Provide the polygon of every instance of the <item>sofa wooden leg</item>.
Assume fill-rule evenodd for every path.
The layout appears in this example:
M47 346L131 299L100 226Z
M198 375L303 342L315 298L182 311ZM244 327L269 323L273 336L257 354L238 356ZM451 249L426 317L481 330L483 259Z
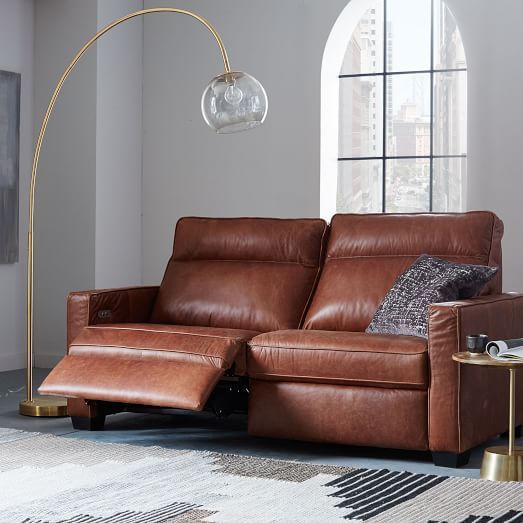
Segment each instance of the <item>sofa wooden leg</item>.
M432 452L432 456L434 464L441 467L455 468L463 466L467 464L469 460L471 451L469 450L461 454L448 452Z
M105 421L105 411L103 407L99 402L93 401L87 401L83 399L75 398L68 398L68 414L71 418L73 427L78 430L87 430L92 431L103 430Z
M97 415L99 416L91 417L71 416L72 424L74 428L78 430L99 431L104 429L105 415Z

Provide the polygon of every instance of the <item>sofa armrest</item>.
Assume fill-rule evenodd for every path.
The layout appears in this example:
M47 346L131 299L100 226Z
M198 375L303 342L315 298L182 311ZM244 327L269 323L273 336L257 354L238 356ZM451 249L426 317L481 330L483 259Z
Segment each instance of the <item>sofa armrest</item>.
M67 346L69 347L73 340L83 328L89 325L108 323L137 323L148 322L158 293L159 286L135 287L104 290L96 290L73 292L68 295L67 302Z
M429 329L428 348L430 379L429 394L429 446L431 450L461 453L495 435L505 431L508 425L508 373L504 370L468 365L459 365L452 360L452 353L466 350L466 335L483 333L494 339L523 337L523 294L509 293L483 296L466 300L429 305L428 318ZM523 374L518 381L518 388L523 395ZM523 418L523 409L517 414L518 424Z

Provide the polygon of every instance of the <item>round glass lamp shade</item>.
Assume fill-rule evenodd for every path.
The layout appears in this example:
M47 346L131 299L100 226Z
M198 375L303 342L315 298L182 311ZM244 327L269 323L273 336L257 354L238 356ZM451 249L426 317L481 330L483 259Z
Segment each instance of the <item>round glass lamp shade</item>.
M201 106L204 119L211 129L221 134L239 132L259 126L265 120L268 105L267 96L263 87L255 78L244 72L229 72L215 77L206 88L202 96Z

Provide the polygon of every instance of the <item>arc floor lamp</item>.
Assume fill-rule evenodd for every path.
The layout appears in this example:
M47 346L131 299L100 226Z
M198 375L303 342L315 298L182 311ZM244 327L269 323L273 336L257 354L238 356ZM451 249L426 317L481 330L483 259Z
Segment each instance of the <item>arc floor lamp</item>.
M186 15L203 24L213 35L219 48L225 72L212 79L202 95L201 108L204 120L216 133L231 133L251 129L263 123L267 112L267 97L263 87L255 78L243 72L231 70L224 43L215 28L204 18L191 11L175 8L159 7L136 11L128 14L107 25L86 42L67 67L58 82L49 103L41 125L34 152L30 185L27 275L27 352L26 399L20 403L19 410L21 414L31 416L66 416L66 399L55 398L33 397L33 272L34 250L33 234L35 190L39 158L48 122L60 92L69 74L86 51L103 35L115 27L131 19L153 13L170 13Z

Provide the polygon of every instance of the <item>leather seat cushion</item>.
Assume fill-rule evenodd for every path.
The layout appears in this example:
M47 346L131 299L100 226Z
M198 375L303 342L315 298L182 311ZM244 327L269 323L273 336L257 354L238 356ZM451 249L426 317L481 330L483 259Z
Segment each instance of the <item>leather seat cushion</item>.
M154 324L121 323L123 324L112 324L96 325L85 327L73 341L69 350L69 355L101 357L122 357L128 359L158 359L202 364L228 370L238 358L238 365L244 367L246 342L259 332L235 329Z
M250 341L247 356L247 372L250 377L262 380L295 381L326 383L366 385L376 387L386 387L420 389L426 389L428 384L427 341L423 338L407 336L312 330L285 330L258 335Z
M41 394L64 396L70 398L76 398L162 407L187 409L199 411L203 409L208 398L223 374L223 370L217 367L182 361L148 358L144 359L127 357L108 358L103 356L92 356L68 355L61 360L38 389Z

